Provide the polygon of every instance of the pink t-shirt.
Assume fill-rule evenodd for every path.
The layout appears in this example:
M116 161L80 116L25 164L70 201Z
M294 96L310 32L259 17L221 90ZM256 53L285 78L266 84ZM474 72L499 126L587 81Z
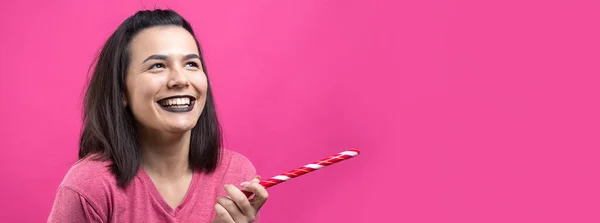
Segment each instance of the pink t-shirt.
M190 187L182 203L173 210L162 197L148 175L141 168L128 186L122 189L117 186L115 177L111 173L107 166L111 161L104 162L94 161L88 158L79 161L73 165L58 188L55 200L47 222L140 222L149 223L192 222L196 223L211 222L215 215L214 208L217 196L227 196L224 188L224 184L232 184L239 187L240 183L251 180L256 174L255 166L244 156L231 150L223 150L222 157L215 172L211 174L194 173ZM257 216L255 222L259 222Z

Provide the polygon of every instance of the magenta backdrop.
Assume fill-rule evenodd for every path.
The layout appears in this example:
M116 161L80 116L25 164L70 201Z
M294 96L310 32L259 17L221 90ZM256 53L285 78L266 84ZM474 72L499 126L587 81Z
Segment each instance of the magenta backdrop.
M599 84L600 66L599 1L473 1L457 0L395 1L347 0L307 1L262 0L258 1L27 1L6 0L0 8L0 75L0 222L45 222L58 184L76 157L80 118L80 106L87 68L103 42L119 23L136 10L167 7L177 10L191 21L206 51L208 66L226 136L227 146L248 156L264 178L351 147L359 147L364 152L360 157L326 168L270 189L271 198L262 211L265 222L307 223L316 222L600 222L600 153Z

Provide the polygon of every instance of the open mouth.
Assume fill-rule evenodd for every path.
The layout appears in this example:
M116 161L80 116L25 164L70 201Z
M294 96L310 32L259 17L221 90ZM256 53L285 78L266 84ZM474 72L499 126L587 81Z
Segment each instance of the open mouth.
M192 110L193 109L196 98L192 96L186 95L177 95L179 96L174 96L162 99L156 102L160 105L160 107L167 111L172 112L187 112Z

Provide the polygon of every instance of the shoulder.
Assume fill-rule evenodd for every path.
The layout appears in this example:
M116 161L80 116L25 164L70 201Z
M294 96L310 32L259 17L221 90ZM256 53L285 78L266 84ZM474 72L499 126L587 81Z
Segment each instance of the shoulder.
M100 184L116 184L116 180L112 174L110 170L111 161L100 160L98 156L91 156L79 160L71 167L65 176L60 186L64 186L76 190L83 190L92 189Z
M88 219L84 221L92 221L89 219L96 219L104 222L107 218L107 210L109 210L111 193L117 188L116 184L116 180L110 172L110 161L105 161L97 160L96 157L88 157L78 161L69 169L58 188L55 199L49 219L49 222L68 220L74 223L73 219Z
M111 161L106 161L100 160L98 156L91 156L79 160L71 167L63 179L59 187L61 189L67 188L75 192L92 204L102 205L108 194L115 190L117 187L116 179L113 175L110 170Z
M248 181L257 175L257 171L253 163L244 155L238 152L227 149L223 149L221 154L220 163L217 168L217 172L222 172L224 175L224 181L237 181L239 180L244 181Z
M254 172L256 172L256 170L254 164L244 155L238 152L231 150L227 149L223 149L221 155L221 167L224 167L231 170L231 169L238 170L246 170Z

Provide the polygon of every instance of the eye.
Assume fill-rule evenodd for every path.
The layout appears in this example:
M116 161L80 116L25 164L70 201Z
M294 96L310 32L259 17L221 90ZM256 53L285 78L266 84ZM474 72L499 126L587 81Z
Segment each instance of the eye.
M185 67L192 67L199 68L199 67L198 63L194 62L189 62L185 64Z
M151 70L154 69L158 69L166 67L163 65L165 64L160 63L156 63L156 64L151 65L149 69Z

